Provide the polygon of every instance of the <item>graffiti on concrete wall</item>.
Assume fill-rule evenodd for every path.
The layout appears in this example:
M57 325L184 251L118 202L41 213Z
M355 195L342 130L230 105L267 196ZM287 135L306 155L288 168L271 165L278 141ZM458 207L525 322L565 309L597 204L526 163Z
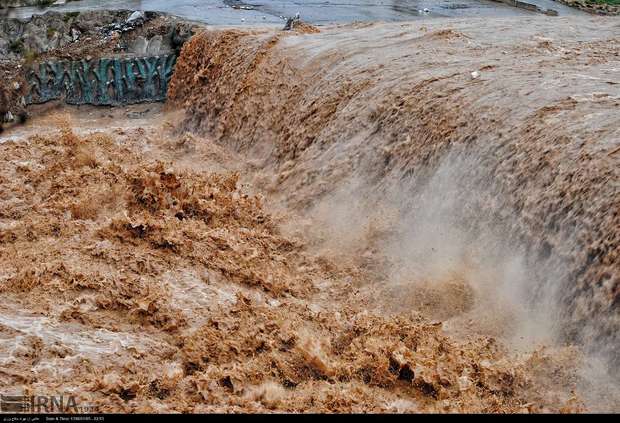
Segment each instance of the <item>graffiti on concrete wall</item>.
M90 60L42 62L34 65L25 75L30 89L25 101L30 104L43 103L52 100L61 99L70 104L116 105L165 100L169 81L172 75L176 59L174 54L145 57L99 58Z

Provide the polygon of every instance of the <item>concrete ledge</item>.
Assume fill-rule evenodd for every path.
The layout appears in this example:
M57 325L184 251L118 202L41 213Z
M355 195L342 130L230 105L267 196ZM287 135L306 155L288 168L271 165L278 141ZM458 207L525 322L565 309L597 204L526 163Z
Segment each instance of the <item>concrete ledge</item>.
M551 9L543 9L534 4L518 0L493 0L493 1L502 3L518 8L534 12L545 14L551 16L558 16L558 11Z

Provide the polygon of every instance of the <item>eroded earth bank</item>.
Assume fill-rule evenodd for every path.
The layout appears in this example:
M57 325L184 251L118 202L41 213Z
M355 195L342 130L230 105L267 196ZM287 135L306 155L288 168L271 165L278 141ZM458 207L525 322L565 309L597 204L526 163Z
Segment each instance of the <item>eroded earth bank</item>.
M413 23L347 25L319 30L302 24L295 31L206 29L186 43L177 62L165 107L146 105L111 108L61 108L38 114L25 124L7 129L0 139L0 388L15 393L71 393L100 412L150 411L447 412L618 411L618 327L620 211L620 22L609 17L559 18L535 17L486 20L441 20Z

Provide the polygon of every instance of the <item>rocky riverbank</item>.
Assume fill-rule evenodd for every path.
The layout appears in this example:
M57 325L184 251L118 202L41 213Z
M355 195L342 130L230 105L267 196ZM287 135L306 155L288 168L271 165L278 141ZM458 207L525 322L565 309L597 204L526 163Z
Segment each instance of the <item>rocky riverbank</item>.
M597 1L595 0L555 0L566 5L580 9L592 14L614 16L620 15L620 1L613 4L610 2L606 2L602 0Z
M136 12L128 10L113 11L70 12L62 13L52 11L23 20L8 18L0 20L0 114L0 122L9 123L26 118L25 99L29 89L25 80L29 68L37 63L48 61L62 61L87 60L100 57L113 57L153 55L178 53L182 44L191 34L193 26L178 18L155 12Z

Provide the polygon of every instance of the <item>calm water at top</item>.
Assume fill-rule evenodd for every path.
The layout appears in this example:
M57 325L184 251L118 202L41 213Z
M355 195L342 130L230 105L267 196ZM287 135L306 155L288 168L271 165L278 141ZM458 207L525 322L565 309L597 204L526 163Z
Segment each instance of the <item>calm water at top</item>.
M489 0L330 0L247 0L243 3L233 0L82 0L59 6L54 6L46 10L77 11L103 9L121 9L162 11L193 20L215 25L236 25L281 24L284 16L293 16L299 12L303 20L315 24L342 23L356 21L399 21L437 17L481 17L530 15L534 13ZM527 0L544 8L551 8L563 15L582 13L552 0ZM44 13L41 9L28 7L15 9L14 16L25 18L35 13ZM245 4L246 8L238 9L230 7L231 4Z

